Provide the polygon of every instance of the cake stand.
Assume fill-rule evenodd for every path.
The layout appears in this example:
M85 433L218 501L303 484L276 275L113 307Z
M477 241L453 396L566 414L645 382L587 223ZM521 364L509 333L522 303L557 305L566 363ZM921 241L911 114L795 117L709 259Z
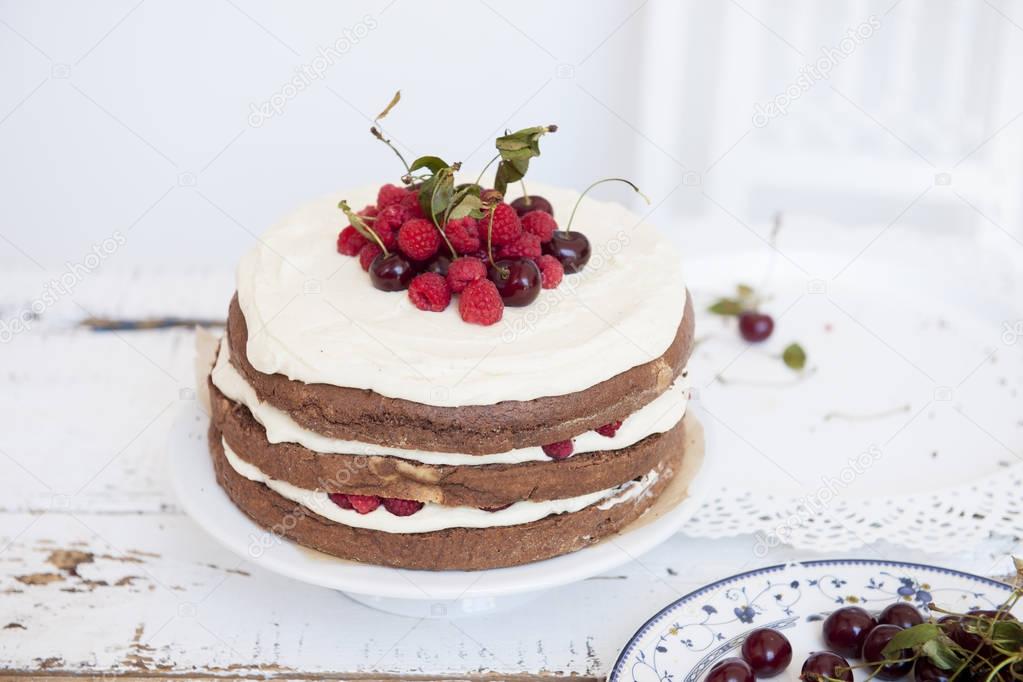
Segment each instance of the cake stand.
M619 534L577 552L521 566L479 571L426 571L397 569L353 562L332 557L294 543L259 526L238 509L217 483L207 445L208 418L197 403L184 407L173 425L168 445L167 463L172 484L184 510L208 533L235 554L271 572L311 584L338 590L357 602L394 614L420 618L442 618L464 616L510 608L536 597L541 591L588 578L632 561L673 535L699 508L712 476L702 464L704 448L702 428L695 418L687 416L687 469L679 473L651 509Z

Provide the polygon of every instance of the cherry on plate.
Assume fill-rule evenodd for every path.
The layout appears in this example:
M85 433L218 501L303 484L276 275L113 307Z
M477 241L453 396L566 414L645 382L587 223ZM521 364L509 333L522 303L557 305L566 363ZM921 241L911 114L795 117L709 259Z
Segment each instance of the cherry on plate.
M752 668L747 662L740 658L736 657L732 657L721 660L713 666L708 674L705 682L755 682L756 677Z
M564 231L558 230L553 233L552 239L543 245L543 252L553 256L561 262L566 274L572 274L580 272L588 262L591 254L591 247L588 239L584 234L574 231Z
M875 618L862 608L853 606L841 608L830 614L823 624L823 631L824 641L830 650L847 658L855 658L859 656L866 636L877 624Z
M878 623L898 626L902 628L909 628L923 623L923 618L919 611L909 603L903 602L896 602L886 607L878 617Z
M792 658L792 647L787 638L779 631L769 628L760 628L753 631L748 635L741 648L742 657L752 668L757 678L768 678L776 676L787 668Z
M542 282L540 270L532 260L516 258L498 260L495 265L488 268L488 277L495 285L505 305L515 307L527 306L534 301L540 293Z
M753 311L747 311L740 314L739 319L739 328L741 336L746 340L750 342L760 342L766 340L773 333L774 323L773 318L769 315Z
M393 292L407 289L411 281L417 273L414 265L404 255L397 253L392 253L387 256L380 254L374 259L369 269L371 282L375 288L385 291Z
M868 663L876 664L885 660L884 649L899 632L904 629L896 625L884 624L875 627L869 632L863 644L862 657ZM911 659L903 662L876 666L874 673L876 678L884 680L897 680L907 675L913 667ZM911 650L901 650L891 656L892 658L903 659L911 658L913 654Z
M854 679L850 665L846 659L830 651L812 652L802 666L800 678L804 682L823 682L825 678L842 680L842 682L853 682Z

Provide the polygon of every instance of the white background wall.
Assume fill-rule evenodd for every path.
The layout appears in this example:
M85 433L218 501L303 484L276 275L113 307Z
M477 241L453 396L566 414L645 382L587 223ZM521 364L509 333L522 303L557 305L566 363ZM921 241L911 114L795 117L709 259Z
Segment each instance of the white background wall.
M552 122L562 126L532 170L536 179L580 188L596 177L621 174L636 180L656 201L652 219L688 244L710 237L718 224L764 224L776 210L872 235L888 224L959 233L1020 257L1023 156L1023 3L1003 0L897 0L821 3L810 0L717 2L632 1L562 2L476 0L283 3L266 0L51 2L5 1L0 11L0 265L60 269L118 230L128 239L111 260L118 266L228 266L269 223L298 203L333 189L398 177L399 163L366 132L371 118L400 86L405 98L388 123L390 132L411 154L436 153L477 167L489 159L493 137L503 129ZM786 113L759 127L753 121L754 108L787 93L805 67L866 21L875 23L871 35L833 64L832 74L791 97ZM347 37L349 50L266 121L252 116L253 107L278 95L301 68L316 68L318 51ZM729 246L757 245L756 237L740 229Z

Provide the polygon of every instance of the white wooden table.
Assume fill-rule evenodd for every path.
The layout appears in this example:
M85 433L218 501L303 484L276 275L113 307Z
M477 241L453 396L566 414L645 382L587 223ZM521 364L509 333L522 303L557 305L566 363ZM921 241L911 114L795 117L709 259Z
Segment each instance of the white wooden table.
M32 329L0 345L0 372L6 389L0 392L0 482L0 674L35 673L56 676L124 675L338 677L439 676L496 678L568 675L602 679L632 632L661 606L713 579L761 565L814 556L780 548L758 558L750 536L714 542L677 536L642 559L609 574L555 590L517 611L457 620L413 620L374 611L333 592L266 573L222 549L185 515L168 487L163 463L166 434L182 402L193 400L192 333L184 329L98 333L76 325L86 315L126 317L179 316L219 319L231 291L231 273L225 272L178 274L95 273L44 311ZM1007 553L1023 551L1019 538L992 538L981 550L961 554L948 547L930 556L879 544L854 553L859 556L925 561L988 575L1005 574ZM40 271L3 272L0 318L8 320L40 293L47 277Z

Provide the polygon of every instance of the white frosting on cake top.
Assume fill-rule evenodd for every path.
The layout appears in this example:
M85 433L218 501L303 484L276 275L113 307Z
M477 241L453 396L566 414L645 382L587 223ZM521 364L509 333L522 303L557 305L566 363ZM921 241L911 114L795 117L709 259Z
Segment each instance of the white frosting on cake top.
M440 406L490 405L507 400L524 400L575 393L658 357L670 346L683 315L686 290L679 257L672 245L640 217L618 204L583 200L572 228L587 234L594 253L582 273L566 276L558 289L542 291L535 303L521 308L505 307L503 321L488 327L465 323L458 314L457 296L443 313L419 311L404 292L389 293L375 289L356 259L336 252L337 232L348 223L336 204L344 197L356 209L375 200L376 186L320 199L305 206L270 229L241 260L237 280L239 300L248 328L247 358L262 373L280 373L293 380L372 390L380 395ZM550 199L560 226L564 227L578 194L568 190L531 185L531 191Z

